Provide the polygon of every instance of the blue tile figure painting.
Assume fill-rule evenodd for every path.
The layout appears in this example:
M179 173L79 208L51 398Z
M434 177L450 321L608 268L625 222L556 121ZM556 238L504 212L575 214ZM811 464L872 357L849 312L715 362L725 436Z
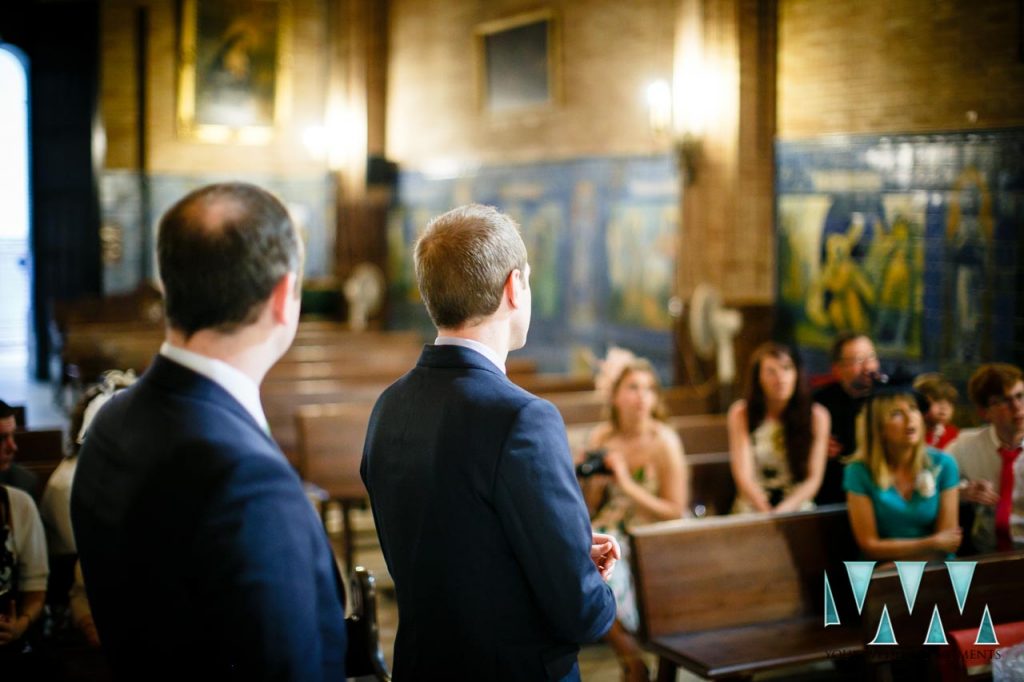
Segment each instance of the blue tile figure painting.
M417 292L412 267L412 249L417 237L430 218L460 204L472 201L496 206L518 220L530 255L533 311L529 343L524 351L548 371L562 371L579 366L578 358L591 354L602 357L609 345L621 345L652 359L665 381L671 378L672 362L671 320L666 312L674 284L679 213L679 180L671 156L592 158L524 165L484 167L462 176L441 178L410 170L399 174L398 205L390 217L388 232L391 326L431 329Z
M890 136L838 136L777 142L777 223L778 303L786 334L809 351L815 371L827 371L824 351L839 330L857 330L873 336L882 357L910 368L938 368L953 377L964 376L981 361L1014 358L1014 326L1022 315L1021 268L1021 236L1024 220L1024 131L998 131L985 133Z

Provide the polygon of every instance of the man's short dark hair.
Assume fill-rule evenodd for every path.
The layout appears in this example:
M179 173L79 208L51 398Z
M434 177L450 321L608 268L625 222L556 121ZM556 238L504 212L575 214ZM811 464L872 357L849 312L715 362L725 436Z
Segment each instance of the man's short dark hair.
M1007 363L988 363L980 366L974 373L969 380L967 389L969 397L976 407L983 409L989 407L992 398L1002 396L1024 378L1020 368Z
M0 400L0 419L6 419L15 415L15 412L14 408L2 400Z
M830 357L833 364L839 363L842 359L842 353L845 345L854 340L860 338L869 338L865 333L853 331L843 331L836 335L830 349Z
M210 185L191 192L165 213L160 222L157 251L169 325L189 336L200 330L209 329L230 333L255 321L277 282L288 272L301 273L301 245L288 213L280 201L261 188L246 183L223 183Z

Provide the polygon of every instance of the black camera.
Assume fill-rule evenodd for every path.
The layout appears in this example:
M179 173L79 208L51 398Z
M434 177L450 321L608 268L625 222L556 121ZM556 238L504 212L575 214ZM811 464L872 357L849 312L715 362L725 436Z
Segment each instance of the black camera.
M585 451L584 461L576 466L576 475L581 478L586 478L590 476L599 474L610 475L613 473L604 463L604 458L607 450L601 449Z

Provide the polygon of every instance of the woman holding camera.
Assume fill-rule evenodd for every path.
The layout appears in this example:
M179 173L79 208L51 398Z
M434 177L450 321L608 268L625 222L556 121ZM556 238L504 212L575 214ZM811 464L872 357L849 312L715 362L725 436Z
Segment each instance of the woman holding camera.
M922 560L947 558L959 548L963 536L958 521L958 467L952 457L924 444L925 427L917 399L910 386L882 388L866 402L858 418L858 450L844 470L844 486L852 532L865 557L878 560L918 559Z
M756 349L751 359L746 397L731 405L727 418L731 468L738 492L733 512L789 512L813 508L813 501L824 475L830 429L830 415L824 407L812 402L793 353L788 347L774 343L764 343Z
M583 481L584 495L592 512L592 525L596 531L613 534L620 540L623 556L609 582L616 596L618 618L606 638L622 662L625 680L648 680L648 671L640 655L640 649L630 632L635 631L638 620L631 576L629 570L627 532L633 527L653 522L681 518L688 508L688 474L679 437L664 421L665 411L661 403L659 383L652 364L642 359L633 359L626 364L612 384L610 394L610 421L597 427L588 440L588 457L593 458L601 450L603 467L597 466Z

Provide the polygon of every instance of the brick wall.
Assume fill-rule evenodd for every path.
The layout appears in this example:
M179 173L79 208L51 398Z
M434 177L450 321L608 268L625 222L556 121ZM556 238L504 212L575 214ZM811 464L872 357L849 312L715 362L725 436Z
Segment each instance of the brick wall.
M538 8L533 0L503 0L499 2L396 0L390 3L387 148L389 156L407 168L535 161L574 157L664 152L668 146L651 136L644 88L655 79L671 80L676 0L556 0L543 5L553 9L560 29L560 96L558 105L510 115L486 114L479 107L477 80L478 57L474 41L474 29L481 24Z
M1017 0L987 0L983 2L959 2L952 0L867 0L831 2L816 0L779 0L778 135L787 139L827 133L874 133L985 129L1024 125L1024 48L1019 28L1021 5Z

